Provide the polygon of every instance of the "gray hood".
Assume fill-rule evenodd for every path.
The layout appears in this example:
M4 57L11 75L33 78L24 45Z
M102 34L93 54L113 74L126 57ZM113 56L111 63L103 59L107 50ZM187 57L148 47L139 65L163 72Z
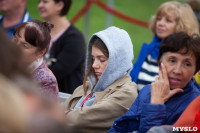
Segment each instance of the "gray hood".
M123 76L131 69L132 69L132 60L134 59L133 46L132 42L128 34L125 30L112 26L102 31L95 33L91 38L95 36L99 37L104 43L106 46L109 52L109 57L107 65L104 71L99 79L97 83L96 82L95 77L91 74L90 73L88 79L92 87L96 84L96 85L93 91L95 92L99 92L104 90L111 84L116 80ZM89 42L88 50L86 58L86 71L90 65L92 57L91 54L91 45Z

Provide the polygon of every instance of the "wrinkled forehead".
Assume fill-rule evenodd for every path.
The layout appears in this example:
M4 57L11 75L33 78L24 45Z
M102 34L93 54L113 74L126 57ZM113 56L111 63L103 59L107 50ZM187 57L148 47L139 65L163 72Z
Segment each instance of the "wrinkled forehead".
M174 54L178 54L185 57L192 59L194 61L196 61L196 57L194 53L191 49L183 48L177 51L171 50L163 52L159 61L158 60L159 66L162 61L162 59L166 57L167 56Z
M188 55L192 57L196 57L194 55L194 51L193 53L192 49L190 49L183 47L185 48L180 49L177 53L181 54L182 55Z
M170 53L173 54L171 53L179 54L183 56L187 56L192 58L195 59L196 59L196 58L192 50L191 49L183 48L177 51L167 51L163 53L162 57L166 55L166 53Z

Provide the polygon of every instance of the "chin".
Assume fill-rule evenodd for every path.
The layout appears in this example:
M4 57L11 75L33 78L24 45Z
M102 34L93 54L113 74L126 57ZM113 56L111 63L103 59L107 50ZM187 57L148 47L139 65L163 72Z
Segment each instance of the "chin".
M172 90L181 88L182 89L184 87L178 86L171 86L170 89Z
M40 13L40 17L43 19L47 18L45 17L47 16L43 13Z
M42 15L39 16L43 19L46 19L46 17Z
M158 35L158 37L161 39L163 39L167 36L162 35Z

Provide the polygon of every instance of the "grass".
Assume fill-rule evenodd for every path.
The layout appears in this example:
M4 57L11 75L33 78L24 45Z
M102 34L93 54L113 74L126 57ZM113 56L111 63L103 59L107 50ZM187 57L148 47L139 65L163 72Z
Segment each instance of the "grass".
M119 11L125 14L138 19L148 22L150 19L152 15L154 15L159 5L168 0L113 0L114 2L114 8ZM135 60L134 61L136 60L142 44L145 42L148 43L152 40L152 34L148 28L146 28L136 25L132 24L114 16L113 17L113 23L112 25L116 26L125 30L128 32L131 38L133 43ZM94 33L104 29L106 28L106 22L107 12L106 12L96 5L94 3L94 6L93 4L88 12L89 16L89 19L87 23L89 26L89 32L87 37L85 26L86 21L84 16L79 19L74 25L86 36L88 42L89 37ZM27 8L29 11L31 16L36 19L43 20L39 17L39 13L37 9L38 0L28 0L28 3ZM70 19L79 11L81 7L85 4L86 0L73 0L73 3L69 13L68 12L67 18ZM106 3L107 1L106 0L102 0L102 2Z

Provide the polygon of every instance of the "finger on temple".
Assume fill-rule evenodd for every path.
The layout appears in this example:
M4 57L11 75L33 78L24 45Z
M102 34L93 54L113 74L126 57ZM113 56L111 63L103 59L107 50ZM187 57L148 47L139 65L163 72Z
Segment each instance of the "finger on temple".
M160 68L157 79L159 80L159 79L163 78L162 75L162 70Z
M166 68L162 62L161 65L162 76L164 76L161 78L168 79L167 71Z

